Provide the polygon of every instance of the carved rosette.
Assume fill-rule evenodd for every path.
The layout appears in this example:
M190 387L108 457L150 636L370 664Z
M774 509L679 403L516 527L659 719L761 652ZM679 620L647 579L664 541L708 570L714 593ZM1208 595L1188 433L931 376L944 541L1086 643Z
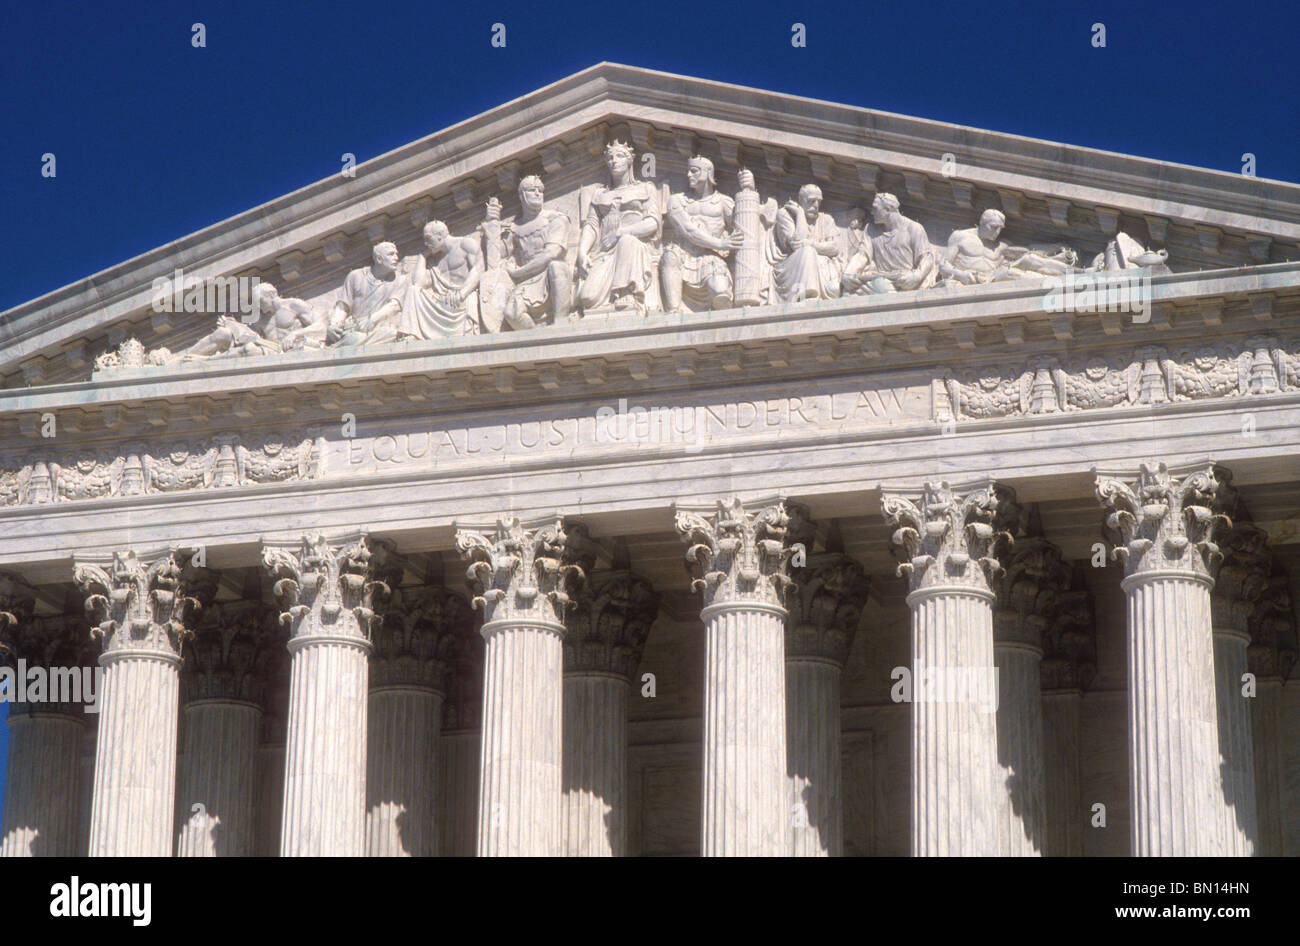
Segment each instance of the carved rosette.
M1170 472L1163 462L1141 464L1137 477L1096 475L1096 491L1100 502L1110 510L1106 523L1108 528L1118 531L1122 544L1117 544L1111 555L1124 563L1126 576L1165 570L1189 572L1208 579L1221 554L1213 539L1216 528L1228 519L1210 509L1218 481L1211 465L1182 474Z
M318 533L304 537L296 550L270 546L263 547L263 564L275 580L273 590L281 605L280 621L290 627L290 649L300 640L328 638L352 640L369 645L372 630L378 620L374 605L375 594L388 594L388 586L373 576L382 567L386 553L383 547L373 544L366 535L345 543L332 543Z
M788 515L783 502L776 502L750 513L739 499L734 497L726 501L718 501L713 515L684 511L677 512L675 525L680 538L689 546L685 555L687 571L692 580L691 590L704 593L704 611L714 607L754 604L782 608L787 591L793 586L786 570L791 551L786 542Z
M1250 622L1251 641L1247 651L1248 668L1258 679L1273 678L1287 679L1297 659L1297 637L1292 595L1286 575L1276 575L1269 578L1259 598Z
M659 611L660 597L648 580L625 569L592 573L578 594L566 620L567 631L564 641L564 664L566 672L604 672L618 675L630 681L639 665L646 640Z
M279 626L279 611L251 599L217 603L205 608L194 635L184 646L185 661L181 676L182 703L203 700L238 700L262 705L266 702L268 681L273 665L283 661L284 641Z
M1243 638L1248 637L1258 600L1268 585L1271 563L1266 533L1249 522L1238 522L1219 530L1218 541L1221 556L1211 562L1211 574L1215 581L1211 598L1213 625L1216 631L1234 633Z
M896 528L891 539L909 559L898 566L898 575L908 577L911 593L935 589L969 589L990 594L990 583L1002 568L995 555L999 542L1010 542L1009 534L993 524L999 502L993 482L975 488L952 487L945 481L925 484L917 502L902 495L886 493L882 500L882 513L887 523Z
M483 633L487 633L493 624L544 624L562 632L564 615L572 600L572 595L585 577L583 569L566 554L567 536L559 519L549 528L527 528L515 517L500 518L491 539L481 531L462 529L456 535L456 550L468 561L467 582L473 594L473 606L484 611Z
M90 632L104 641L101 663L124 657L158 657L179 664L182 644L192 635L191 628L200 606L183 579L183 569L191 553L178 550L167 551L146 564L131 550L116 552L109 568L87 562L76 564L73 580L88 594L85 606L94 623Z
M374 648L370 665L370 685L372 690L387 687L410 686L431 689L443 694L447 693L454 664L466 638L473 635L475 620L472 607L463 595L441 586L395 588L384 610L383 620L374 631Z

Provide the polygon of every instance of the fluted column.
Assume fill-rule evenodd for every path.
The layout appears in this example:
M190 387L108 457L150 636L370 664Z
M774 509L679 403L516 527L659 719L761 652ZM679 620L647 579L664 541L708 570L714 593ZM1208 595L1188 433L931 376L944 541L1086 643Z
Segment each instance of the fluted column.
M621 856L625 853L627 821L626 801L627 717L632 681L651 627L658 613L659 597L647 581L629 571L625 543L618 543L612 570L595 572L594 547L581 524L565 525L574 556L588 576L566 616L566 633L564 641L563 756L565 854L572 856ZM593 550L588 556L581 549Z
M384 609L384 621L375 631L375 651L371 661L371 674L366 828L368 856L433 856L437 854L437 769L443 705L454 639L473 632L473 614L464 596L439 586L396 588Z
M448 678L448 692L443 704L442 721L437 767L438 789L439 851L442 856L474 857L477 846L477 819L480 772L483 665L484 640L475 626L470 634L454 639L457 645L449 661L452 668Z
M1050 856L1082 856L1086 810L1080 797L1080 775L1081 704L1083 691L1095 676L1096 640L1094 612L1090 595L1084 590L1071 590L1062 595L1048 622L1043 635L1044 657L1040 664L1040 680L1043 693L1044 789L1046 841L1043 853Z
M1163 463L1143 464L1136 474L1097 477L1097 496L1111 511L1107 525L1123 537L1113 553L1125 563L1122 585L1127 597L1131 850L1135 856L1202 856L1224 854L1214 654L1210 599L1212 583L1206 558L1219 554L1211 539L1216 519L1209 507L1216 484L1214 469L1207 467L1172 474Z
M170 856L172 852L176 773L179 674L182 642L191 634L186 625L198 603L186 594L182 580L183 553L168 551L142 562L132 550L116 553L110 567L85 562L75 565L75 580L88 594L86 609L100 620L92 632L105 641L99 663L103 668L89 846L90 857Z
M1044 538L1036 504L1023 518L1012 489L999 486L999 522L1016 523L1011 532L1015 539L999 556L1003 567L991 583L996 596L994 608L994 654L998 675L999 699L996 717L999 769L1001 788L999 826L1000 853L1004 856L1042 856L1046 851L1046 771L1041 671L1044 636L1071 581L1071 571L1059 549Z
M1223 558L1211 563L1214 585L1211 597L1220 764L1220 808L1226 856L1253 856L1259 842L1251 707L1258 689L1246 693L1247 651L1251 639L1250 626L1259 598L1267 587L1271 562L1265 533L1249 523L1234 521L1232 527L1220 530L1217 538ZM1221 483L1219 495L1236 493ZM1233 514L1239 511L1239 503L1229 501L1232 507Z
M823 552L813 551L817 529L803 505L787 502L789 540L795 552L788 569L794 584L785 627L788 809L790 813L790 853L794 856L842 856L843 828L841 781L841 677L871 585L858 562L844 554L839 529L831 523Z
M582 580L581 567L566 561L566 534L558 520L549 527L526 527L512 516L483 531L461 528L456 535L457 550L470 562L468 576L475 606L483 609L482 635L485 641L482 740L477 846L478 856L556 856L562 852L562 711L564 614L574 582Z
M992 483L968 490L928 482L917 501L888 491L881 501L885 520L896 527L894 542L904 548L907 558L898 571L909 578L913 652L912 691L912 852L914 856L990 856L999 854L998 819L1004 789L998 784L997 741L995 721L997 690L993 648L992 594L988 578L1001 567L990 554L998 536L991 523L998 504Z
M261 670L271 649L284 646L276 633L278 613L256 602L240 600L205 606L194 638L184 647L185 667L182 673L183 716L181 758L177 788L179 828L175 853L180 857L249 856L256 853L254 845L258 752L262 729L263 680Z
M74 856L78 855L80 749L86 721L95 719L84 712L85 702L15 702L20 675L27 678L36 667L50 681L55 667L62 673L76 672L84 683L88 679L82 665L89 659L89 636L84 620L62 616L34 617L34 591L16 576L0 573L0 675L8 679L9 733L3 814L0 818L0 857L37 856ZM46 690L43 697L71 696L65 693L52 693ZM75 695L84 701L88 694L79 693Z
M303 538L298 548L263 546L263 563L276 578L275 592L283 608L282 620L290 625L289 651L292 657L281 836L281 856L361 856L365 849L366 760L368 667L374 613L371 598L382 585L370 578L378 556L364 536L331 543L319 534Z
M788 517L781 500L752 504L749 512L738 498L717 502L711 513L678 510L675 528L688 547L686 559L693 578L692 589L703 593L702 619L706 634L703 769L702 855L707 856L786 856L789 851L789 828L793 812L788 811L785 658L785 595L789 585L785 539Z
M1259 856L1282 856L1284 831L1282 715L1282 681L1288 677L1298 655L1293 603L1299 595L1295 595L1285 574L1271 575L1251 619L1251 640L1247 653L1249 672L1254 675L1257 692L1251 708L1251 716L1258 843L1254 853ZM1295 592L1300 592L1300 563L1293 563Z

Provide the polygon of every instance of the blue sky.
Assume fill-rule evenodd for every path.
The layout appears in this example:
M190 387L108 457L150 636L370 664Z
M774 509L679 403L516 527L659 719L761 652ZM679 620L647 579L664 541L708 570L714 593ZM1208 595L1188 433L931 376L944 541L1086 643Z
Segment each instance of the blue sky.
M0 160L4 169L0 194L1 311L339 171L342 152L366 160L598 62L607 60L1239 173L1244 152L1254 153L1260 177L1300 182L1300 88L1295 65L1300 6L1278 0L1241 5L1184 3L1176 13L1154 5L1116 2L909 4L768 2L468 3L327 4L259 2L95 4L29 1L9 3L0 48ZM791 47L791 23L806 25L807 48ZM191 25L205 24L207 48L191 47ZM506 24L506 48L489 45L495 22ZM42 154L55 154L57 177L41 177ZM1106 48L1092 46L1092 23L1106 25Z

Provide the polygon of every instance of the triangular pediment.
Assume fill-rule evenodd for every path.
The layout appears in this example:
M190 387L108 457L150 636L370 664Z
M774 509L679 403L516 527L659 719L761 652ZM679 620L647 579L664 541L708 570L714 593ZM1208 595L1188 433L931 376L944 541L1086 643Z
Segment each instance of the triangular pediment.
M444 220L455 237L479 235L488 200L497 198L507 225L521 213L516 186L528 174L545 181L547 208L566 215L566 260L575 260L591 188L608 182L603 153L611 140L626 141L636 152L636 176L654 187L662 214L671 197L686 192L686 161L697 154L713 161L720 193L734 197L741 167L751 170L760 200L782 206L809 182L818 186L847 258L870 225L867 210L879 192L895 194L906 217L919 223L938 252L954 230L973 227L986 208L1005 214L1005 240L1024 246L1073 248L1083 267L1124 235L1130 254L1162 250L1173 272L1233 268L1300 259L1300 186L1159 162L612 64L603 63L361 165L352 177L331 177L4 313L0 369L7 387L87 379L97 356L134 337L144 350L182 350L212 329L213 315L156 311L153 282L182 268L189 277L254 276L323 313L336 305L348 273L369 264L374 244L390 240L407 260L422 251L421 228L432 219ZM661 306L657 273L649 284L645 306Z

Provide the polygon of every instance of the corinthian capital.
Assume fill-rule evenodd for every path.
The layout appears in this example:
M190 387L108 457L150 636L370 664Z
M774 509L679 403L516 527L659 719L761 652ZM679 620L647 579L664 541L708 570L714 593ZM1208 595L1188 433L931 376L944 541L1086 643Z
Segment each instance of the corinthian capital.
M626 569L593 573L576 597L575 603L566 620L568 630L564 642L566 672L600 671L617 674L630 680L638 667L646 640L659 611L660 597L648 580Z
M338 637L369 641L371 631L377 620L374 604L375 593L386 594L388 587L373 576L383 564L384 550L363 536L333 542L318 533L303 537L296 548L271 545L264 546L262 552L263 565L275 580L273 590L281 605L281 622L290 626L290 642L315 637Z
M937 483L926 482L917 501L896 493L886 493L882 498L882 513L887 523L896 529L891 540L907 554L908 560L898 565L898 574L909 578L910 591L917 591L933 587L963 586L988 591L990 580L1002 569L994 554L1000 540L1009 542L1010 536L993 524L999 501L992 481L975 488L951 487L945 480Z
M1209 464L1186 471L1170 471L1163 462L1141 464L1137 474L1096 475L1096 493L1101 503L1108 509L1107 526L1120 534L1122 544L1117 545L1112 554L1124 563L1126 575L1168 569L1193 572L1208 578L1221 553L1212 539L1217 525L1228 522L1226 516L1215 514L1210 507L1218 484L1213 465Z
M1220 556L1210 561L1210 572L1215 581L1211 596L1214 628L1218 631L1230 631L1244 637L1249 636L1252 618L1260 598L1268 586L1272 563L1265 532L1249 522L1237 522L1220 529L1217 536Z
M677 511L675 525L680 538L689 545L685 557L693 591L703 591L705 607L752 602L780 606L791 583L786 570L791 551L786 544L788 517L784 504L779 500L765 505L751 513L737 497L718 502L712 514L683 510Z
M787 503L789 519L788 537L792 548L796 543L803 546L805 555L791 559L789 570L794 590L787 596L786 653L788 657L823 658L842 666L846 661L870 590L870 580L858 562L844 553L842 538L835 522L828 528L823 551L812 551L818 529L803 504Z
M17 640L22 628L29 623L35 607L35 591L18 576L0 571L0 658L15 653Z
M84 605L95 623L91 630L92 636L103 638L105 655L158 655L179 661L182 643L193 634L190 628L200 607L199 600L189 595L182 573L190 553L173 549L151 557L150 562L142 561L133 550L115 552L110 566L86 562L75 564L74 580L88 595Z
M384 614L384 620L375 630L370 679L371 688L406 685L426 687L445 694L449 686L448 676L465 639L473 634L475 621L471 605L462 594L441 586L395 588Z
M208 699L242 700L261 704L264 699L268 670L284 647L276 609L252 600L236 600L216 603L206 608L192 638L184 646L185 664L181 679L183 700L187 702Z
M497 522L490 539L485 530L457 529L456 550L468 561L467 578L473 597L474 607L483 609L485 625L503 621L524 623L539 622L561 627L574 590L585 577L582 567L573 561L567 550L567 538L562 522L556 519L547 528L527 527L516 517L502 517Z
M1072 570L1059 548L1046 539L1043 533L1037 505L1022 511L1009 488L1000 487L999 500L1006 499L1005 506L1023 514L1012 517L1004 516L1001 506L996 520L1007 522L1015 543L1002 546L999 557L1002 568L990 583L995 594L994 621L995 640L1007 643L1019 643L1041 648L1065 594L1071 588Z
M1253 612L1250 625L1251 641L1248 650L1248 669L1259 678L1280 678L1285 681L1297 659L1297 635L1292 592L1286 575L1270 576Z

